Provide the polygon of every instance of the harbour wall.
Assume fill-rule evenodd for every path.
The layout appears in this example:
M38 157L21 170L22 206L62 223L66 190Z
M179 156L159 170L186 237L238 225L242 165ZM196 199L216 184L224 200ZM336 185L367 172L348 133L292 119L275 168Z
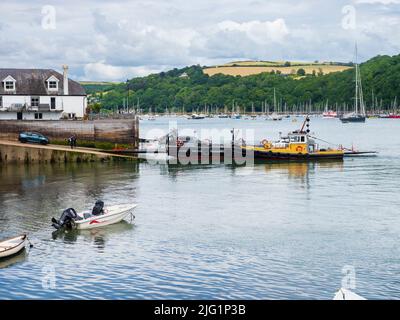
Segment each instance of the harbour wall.
M38 132L46 136L51 140L67 140L73 133L78 139L93 142L105 142L117 144L127 144L132 145L135 150L139 145L139 122L137 117L134 119L120 119L84 121L59 120L55 121L36 121L0 120L0 140L18 140L18 133L25 131L31 131Z
M69 163L92 162L105 162L125 160L132 161L136 159L134 157L109 154L104 152L82 148L76 149L70 149L64 146L46 145L48 146L22 144L18 142L6 141L0 141L0 165L9 164L22 164L45 163Z

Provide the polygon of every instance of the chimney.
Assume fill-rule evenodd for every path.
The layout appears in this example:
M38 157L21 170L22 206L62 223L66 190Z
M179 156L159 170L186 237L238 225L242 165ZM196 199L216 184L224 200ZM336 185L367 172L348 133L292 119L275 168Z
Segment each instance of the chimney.
M63 94L65 95L69 95L68 78L68 67L67 65L63 65L63 88L64 90Z

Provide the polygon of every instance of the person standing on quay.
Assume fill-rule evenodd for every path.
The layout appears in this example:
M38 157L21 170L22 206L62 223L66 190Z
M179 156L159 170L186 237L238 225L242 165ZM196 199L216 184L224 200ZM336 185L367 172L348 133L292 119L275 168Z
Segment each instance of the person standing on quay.
M70 136L68 140L68 142L72 150L74 147L74 136Z
M73 136L73 147L76 148L77 144L77 138L74 134Z

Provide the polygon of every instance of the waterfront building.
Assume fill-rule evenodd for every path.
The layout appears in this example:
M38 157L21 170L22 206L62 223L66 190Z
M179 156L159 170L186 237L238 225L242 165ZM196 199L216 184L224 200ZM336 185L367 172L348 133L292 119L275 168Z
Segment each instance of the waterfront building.
M84 117L87 105L87 98L85 90L79 83L68 78L68 66L64 65L62 74L51 69L0 69L0 120L54 120L67 119L80 119Z

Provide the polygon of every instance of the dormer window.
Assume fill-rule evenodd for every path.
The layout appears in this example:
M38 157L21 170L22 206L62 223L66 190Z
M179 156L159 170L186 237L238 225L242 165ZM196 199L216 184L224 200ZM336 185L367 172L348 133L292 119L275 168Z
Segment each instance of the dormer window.
M56 81L49 81L49 87L50 91L52 89L58 89L58 85Z
M54 76L51 76L47 81L47 89L50 91L58 91L58 84L59 80Z
M16 89L16 81L13 77L9 76L3 80L3 86L5 91L15 91Z
M15 82L10 81L6 81L8 82L5 82L5 90L8 91L14 91L15 89Z

